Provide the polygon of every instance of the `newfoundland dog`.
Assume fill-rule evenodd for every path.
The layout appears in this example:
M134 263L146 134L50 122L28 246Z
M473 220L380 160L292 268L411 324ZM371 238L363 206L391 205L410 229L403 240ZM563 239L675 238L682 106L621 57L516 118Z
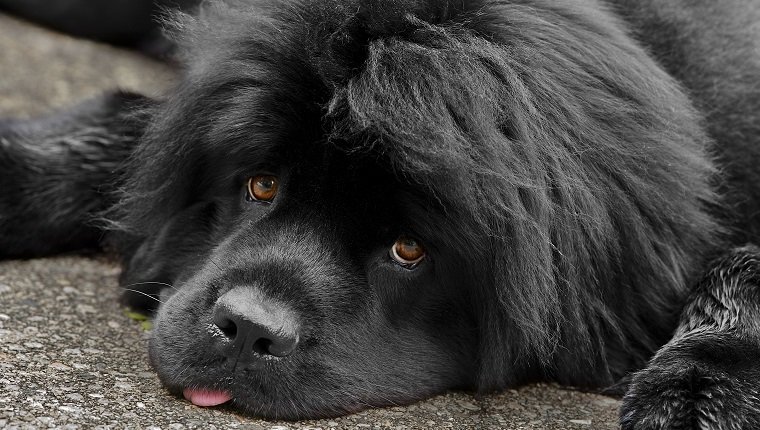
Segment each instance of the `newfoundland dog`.
M149 357L166 388L203 407L226 403L259 417L292 419L333 416L366 408L414 401L453 388L488 392L537 380L627 392L621 414L623 428L759 428L760 418L760 251L751 246L730 249L760 239L760 3L754 0L291 0L221 0L204 2L193 14L177 13L167 22L185 70L182 81L161 101L118 91L42 119L0 121L0 258L15 258L110 246L123 256L126 301L133 306L156 307Z

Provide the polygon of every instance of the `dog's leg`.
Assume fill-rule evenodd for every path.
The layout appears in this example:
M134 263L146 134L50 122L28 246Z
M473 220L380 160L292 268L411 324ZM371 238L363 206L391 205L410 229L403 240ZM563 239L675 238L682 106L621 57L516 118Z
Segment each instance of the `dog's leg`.
M760 248L749 246L735 250L719 261L697 287L683 312L680 325L673 339L659 350L646 368L634 375L621 409L621 422L624 429L760 429Z
M60 252L98 248L103 234L93 220L111 203L121 167L129 156L147 121L151 100L135 94L117 92L108 94L47 117L31 120L0 119L0 258L41 256Z

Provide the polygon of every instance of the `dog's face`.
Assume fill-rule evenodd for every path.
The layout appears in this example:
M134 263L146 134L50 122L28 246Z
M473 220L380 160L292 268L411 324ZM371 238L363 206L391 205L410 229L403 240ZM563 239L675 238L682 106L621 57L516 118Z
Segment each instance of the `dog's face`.
M172 390L199 404L217 403L231 398L234 405L259 416L290 418L334 415L367 407L409 402L449 388L471 384L476 368L477 340L469 290L473 275L464 264L475 253L467 244L460 247L452 243L459 227L419 185L402 182L376 154L350 153L310 138L307 132L284 132L278 138L244 147L233 157L215 151L216 141L205 147L203 157L213 163L203 180L181 190L192 203L172 214L153 238L145 241L133 257L126 276L165 281L174 286L163 290L150 345L150 357L162 380ZM298 124L284 124L286 130L299 130Z

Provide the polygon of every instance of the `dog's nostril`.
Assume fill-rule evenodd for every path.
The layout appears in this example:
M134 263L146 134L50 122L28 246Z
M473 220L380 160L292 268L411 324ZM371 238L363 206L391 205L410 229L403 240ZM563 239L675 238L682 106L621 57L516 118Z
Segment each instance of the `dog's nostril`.
M229 319L224 318L219 321L215 320L215 324L226 337L232 340L236 339L237 331L238 331L237 326L233 321Z
M266 351L266 353L273 356L282 357L288 356L295 350L299 343L299 338L297 334L279 333L271 336L271 339L260 339L259 347Z
M253 345L253 351L259 354L260 354L264 355L269 354L269 349L271 344L272 344L271 340L262 338L259 338Z

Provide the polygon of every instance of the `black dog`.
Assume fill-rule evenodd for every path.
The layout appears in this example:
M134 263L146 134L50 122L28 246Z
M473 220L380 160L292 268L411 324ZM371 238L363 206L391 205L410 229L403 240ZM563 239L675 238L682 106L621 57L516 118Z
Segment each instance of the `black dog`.
M229 1L204 4L194 17L177 16L174 29L186 67L184 80L161 102L122 92L111 94L49 118L28 122L7 121L0 126L0 257L27 257L100 246L104 218L111 242L124 257L128 302L147 307L161 295L149 355L168 389L204 406L228 401L254 415L289 419L335 415L369 407L413 401L453 387L489 391L540 379L585 387L607 387L642 367L657 349L670 340L691 290L719 252L758 238L760 231L760 81L760 6L756 2L543 0L464 1L378 0ZM705 330L686 325L634 381L621 415L626 428L666 428L672 423L715 423L732 429L758 422L758 399L741 390L755 374L758 342L754 248L746 248L733 260L718 260L715 276L687 306L682 324L705 324ZM730 310L734 329L708 320L725 318L709 294ZM676 395L650 380L685 380ZM746 415L712 413L725 405L741 405ZM709 394L694 379L714 378ZM699 364L707 350L711 365Z

